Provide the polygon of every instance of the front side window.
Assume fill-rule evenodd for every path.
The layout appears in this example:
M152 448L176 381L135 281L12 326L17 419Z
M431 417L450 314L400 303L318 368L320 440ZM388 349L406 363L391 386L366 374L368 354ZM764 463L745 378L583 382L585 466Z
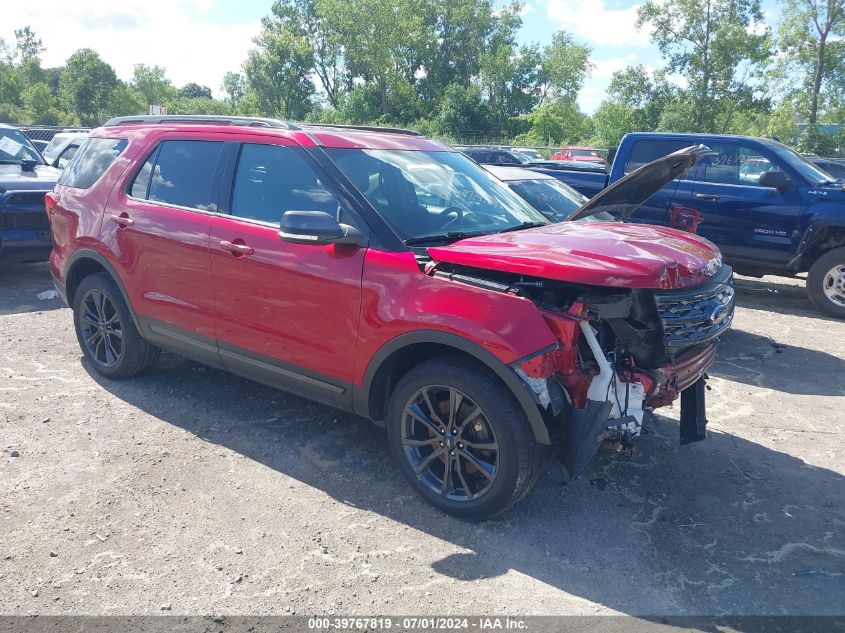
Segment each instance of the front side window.
M212 184L224 143L219 141L174 140L162 142L145 163L134 179L129 192L132 197L194 209L207 210L213 202Z
M125 139L103 138L89 138L74 155L72 160L68 163L58 181L59 184L81 189L88 189L100 178L107 169L129 144Z
M708 145L715 155L703 157L696 166L694 172L694 179L698 181L716 184L745 185L758 186L761 174L775 169L770 160L757 149L736 143L720 143L716 142Z
M324 211L336 217L338 209L338 200L326 188L310 165L291 148L275 145L243 144L239 157L233 190L231 210L232 215L271 223L278 225L283 213L287 211Z
M326 149L337 166L404 240L417 240L431 236L441 241L471 234L480 235L515 228L526 223L548 224L545 217L485 170L461 153L452 151L381 150L373 149L344 149Z
M61 153L56 163L57 167L62 170L69 164L71 160L77 152L79 148L79 144L71 144Z

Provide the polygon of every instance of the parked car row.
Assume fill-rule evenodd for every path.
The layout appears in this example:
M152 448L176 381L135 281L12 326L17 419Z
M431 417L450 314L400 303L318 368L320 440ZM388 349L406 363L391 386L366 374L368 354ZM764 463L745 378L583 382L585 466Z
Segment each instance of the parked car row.
M824 170L777 141L741 136L690 134L634 133L623 137L608 173L569 168L545 170L590 198L656 158L695 144L704 144L713 150L694 169L668 184L646 201L631 220L635 222L691 229L715 243L738 272L752 276L773 275L793 276L806 271L808 295L817 307L836 317L845 318L845 180Z
M43 196L44 180L59 175L17 130L0 128L0 156L10 168L8 179L29 183L44 202L52 233L50 267L59 294L73 309L73 323L82 353L94 369L109 378L128 378L144 372L163 349L362 415L386 427L390 449L410 486L429 503L456 516L481 519L503 512L529 492L552 445L571 476L578 476L602 444L618 450L631 445L640 433L646 411L681 400L680 441L684 444L706 438L705 376L715 359L718 338L731 324L734 306L731 268L707 236L706 216L675 198L687 186L695 200L717 203L723 195L739 218L792 191L833 205L814 209L816 220L841 209L843 184L826 178L804 191L809 163L775 143L724 138L630 136L624 139L609 171L582 161L480 166L463 153L409 131L326 125L297 125L250 117L118 117L86 137L65 134L50 149L55 162L77 143L54 189ZM820 224L831 248L818 256L818 239L811 239L801 255L817 262L844 249L833 224ZM601 188L589 199L577 190L578 177L602 179ZM730 194L705 191L708 174L735 188ZM667 203L668 221L653 217ZM638 225L641 217L666 227ZM778 201L781 216L792 201Z

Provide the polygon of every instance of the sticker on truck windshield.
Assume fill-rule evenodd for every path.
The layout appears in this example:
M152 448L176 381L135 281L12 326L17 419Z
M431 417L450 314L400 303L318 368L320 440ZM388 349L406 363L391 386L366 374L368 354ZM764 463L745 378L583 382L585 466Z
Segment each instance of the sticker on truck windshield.
M0 151L9 155L15 158L23 147L23 144L16 141L9 137L3 137L0 141Z

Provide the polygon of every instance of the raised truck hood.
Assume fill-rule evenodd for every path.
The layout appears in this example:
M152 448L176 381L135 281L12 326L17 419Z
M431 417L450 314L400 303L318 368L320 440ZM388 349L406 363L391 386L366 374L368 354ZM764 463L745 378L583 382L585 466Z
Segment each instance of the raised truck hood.
M520 231L467 238L446 246L428 248L429 255L437 262L589 285L632 288L671 289L689 286L705 280L718 272L722 265L720 252L712 243L694 234L657 226L617 223L584 223L564 222Z
M623 177L597 194L569 216L567 220L574 221L604 211L626 220L647 200L674 179L685 173L703 157L713 153L706 145L696 145L670 154L644 165Z

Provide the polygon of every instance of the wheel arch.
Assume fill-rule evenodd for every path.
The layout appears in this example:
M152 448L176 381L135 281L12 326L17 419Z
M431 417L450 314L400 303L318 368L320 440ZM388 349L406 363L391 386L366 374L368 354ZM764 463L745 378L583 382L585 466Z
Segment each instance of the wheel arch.
M845 246L845 223L829 222L817 222L807 228L799 245L796 255L787 265L788 269L797 272L808 271L820 257L833 249Z
M92 249L85 248L77 251L69 258L65 268L64 281L64 292L66 300L69 306L73 306L75 293L83 279L93 274L104 272L110 276L120 289L136 328L141 331L139 321L130 301L129 296L123 283L112 264L100 253Z
M433 330L423 330L403 334L386 343L373 357L367 366L362 385L353 389L353 407L355 412L376 421L382 420L392 390L404 374L418 364L435 357L451 353L459 353L481 364L494 373L514 396L526 415L535 440L541 444L550 444L549 432L534 398L528 388L511 368L481 346L455 334Z

